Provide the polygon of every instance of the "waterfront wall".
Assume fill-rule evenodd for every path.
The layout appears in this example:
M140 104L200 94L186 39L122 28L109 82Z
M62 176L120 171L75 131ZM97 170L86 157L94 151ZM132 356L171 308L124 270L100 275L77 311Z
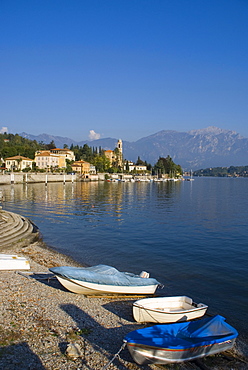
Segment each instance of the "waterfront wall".
M38 183L59 182L71 182L78 181L80 177L76 174L57 174L35 173L10 173L8 174L0 174L0 185L18 184L21 183Z
M139 179L145 178L146 179L152 179L154 176L146 176L138 175L134 176L130 174L126 174L120 173L116 174L100 173L92 175L87 175L83 176L77 173L73 174L38 173L34 173L28 172L29 173L14 172L16 173L0 174L0 185L20 184L31 183L43 183L60 182L64 182L90 181L104 181L106 175L113 180L124 180L128 181L134 178Z

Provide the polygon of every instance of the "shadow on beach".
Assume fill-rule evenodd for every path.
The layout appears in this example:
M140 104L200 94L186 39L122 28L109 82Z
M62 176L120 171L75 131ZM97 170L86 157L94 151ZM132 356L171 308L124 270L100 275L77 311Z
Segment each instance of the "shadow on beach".
M132 306L135 299L132 299L128 300L124 300L112 301L102 305L103 308L121 318L128 321L134 322L134 320L132 314Z
M32 369L39 370L46 370L42 363L37 355L32 352L26 342L22 342L17 344L4 347L0 347L0 368L6 370L28 370ZM18 357L17 355L18 352Z
M106 358L106 363L101 363L101 366L96 369L103 369L120 349L123 344L123 338L130 332L144 326L137 323L123 324L119 311L123 311L123 305L127 302L123 301L114 301L102 306L119 317L116 320L118 326L110 328L103 327L91 316L74 304L63 304L59 307L72 318L76 324L81 334L80 335L84 342L84 347L86 348L86 342L90 343L94 350ZM212 356L208 356L202 359L198 359L185 363L168 365L168 368L173 369L188 369L194 367L202 369L210 370L213 366L217 369L235 369L243 370L247 369L247 362L235 356L225 354L227 352ZM133 369L141 369L134 361L126 347L116 359L112 362L121 370ZM97 370L87 364L86 350L85 350L82 362L89 370ZM126 321L132 318L130 307L130 300L126 310L130 310L130 316L124 315ZM142 370L151 370L151 365L143 365ZM61 353L65 348L65 343L61 344Z
M53 288L57 290L60 290L64 292L68 292L68 291L58 280L55 276L55 275L49 272L42 272L38 273L32 272L17 272L21 275L26 277L27 278L34 279L39 282L45 285Z
M102 364L102 367L106 365L113 357L119 350L123 343L123 339L127 333L133 330L137 329L137 325L133 324L124 325L121 322L117 323L121 326L110 328L106 328L101 325L92 317L75 305L73 304L63 304L59 307L68 314L74 320L78 327L82 332L87 332L87 334L81 334L81 337L87 341L93 346L94 350L100 353L106 357L106 364ZM123 360L115 359L114 362L117 365L118 362L118 368L125 370L130 368L124 365L122 361L131 362L135 367L135 365L127 349L121 352L121 359ZM144 370L151 368L149 367L143 367ZM107 351L110 355L105 355ZM87 362L83 361L86 366Z

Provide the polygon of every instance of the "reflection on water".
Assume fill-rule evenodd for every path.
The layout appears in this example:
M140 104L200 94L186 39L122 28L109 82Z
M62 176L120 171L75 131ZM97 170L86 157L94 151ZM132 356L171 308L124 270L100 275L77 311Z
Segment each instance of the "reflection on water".
M248 302L247 291L248 286L247 277L248 254L247 245L248 208L246 204L248 197L248 179L230 179L198 178L194 182L138 183L112 183L104 182L82 183L60 183L12 185L2 187L5 199L3 208L29 217L39 227L45 242L61 252L69 255L81 263L94 264L103 263L116 266L118 269L138 273L145 269L165 285L164 295L188 295L209 305L213 311L227 317L242 331L248 328L247 306ZM239 320L233 314L239 312Z

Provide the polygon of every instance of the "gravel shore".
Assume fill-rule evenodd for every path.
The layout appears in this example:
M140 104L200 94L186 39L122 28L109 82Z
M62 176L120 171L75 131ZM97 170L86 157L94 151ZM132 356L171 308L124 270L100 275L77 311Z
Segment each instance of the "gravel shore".
M1 296L0 317L0 368L6 370L37 370L46 369L52 370L75 369L100 370L104 368L118 351L123 343L123 337L129 332L142 326L132 319L132 304L135 299L117 297L113 298L102 297L98 298L74 294L64 289L53 275L49 272L48 268L63 265L76 265L73 261L65 256L59 254L43 245L41 241L24 248L16 247L1 251L1 253L16 254L24 256L30 261L31 269L20 273L13 271L0 271L0 292ZM139 366L134 363L126 347L107 368L111 370L144 369L176 369L180 370L197 369L229 370L233 369L248 370L248 363L245 354L247 350L246 346L238 340L234 349L228 353L207 357L197 363L192 362L179 365L159 365ZM67 354L68 346L74 350Z

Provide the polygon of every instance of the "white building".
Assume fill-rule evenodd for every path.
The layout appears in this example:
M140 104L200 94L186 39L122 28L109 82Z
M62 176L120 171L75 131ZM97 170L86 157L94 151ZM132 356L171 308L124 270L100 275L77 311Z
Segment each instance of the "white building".
M143 171L143 172L147 171L147 166L143 165L135 165L133 162L129 161L128 162L128 166L129 172L135 171L139 172ZM127 165L126 164L124 169L126 170Z
M37 166L41 169L56 168L66 168L66 160L75 161L75 157L74 152L68 149L64 149L54 148L56 149L37 151L35 154L35 162Z
M42 151L36 154L35 155L35 160L36 166L40 169L58 168L59 166L59 157L55 155L48 151Z
M18 170L22 170L26 168L32 168L32 164L34 160L19 155L17 156L5 158L5 166L7 170L11 171Z

